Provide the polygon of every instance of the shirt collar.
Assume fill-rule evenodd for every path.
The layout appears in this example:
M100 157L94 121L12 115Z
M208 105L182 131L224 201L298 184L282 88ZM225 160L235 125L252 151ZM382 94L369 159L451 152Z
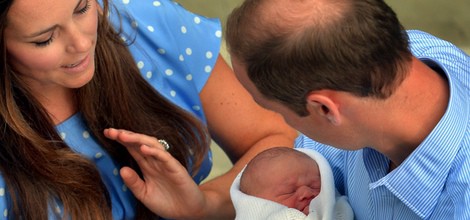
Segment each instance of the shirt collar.
M399 199L419 216L425 218L429 216L434 208L443 189L453 161L461 145L469 118L470 107L468 99L468 95L463 84L450 76L445 68L441 67L446 73L448 79L450 91L450 96L447 110L437 125L433 130L410 156L398 167L386 176L376 182L370 184L371 189L382 185L386 187Z

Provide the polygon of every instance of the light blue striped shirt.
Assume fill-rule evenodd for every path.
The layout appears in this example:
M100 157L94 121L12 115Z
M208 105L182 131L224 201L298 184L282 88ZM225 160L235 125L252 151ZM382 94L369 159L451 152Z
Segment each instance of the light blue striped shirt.
M320 152L329 160L334 173L336 186L341 193L348 196L356 219L386 220L393 219L433 219L437 220L458 219L470 219L470 57L453 45L421 31L408 31L410 39L410 47L414 55L433 68L440 68L447 76L450 88L450 98L446 112L434 129L408 158L401 165L391 172L387 173L389 161L385 156L370 148L366 148L356 151L344 151L320 144L302 135L296 140L296 147L313 148Z

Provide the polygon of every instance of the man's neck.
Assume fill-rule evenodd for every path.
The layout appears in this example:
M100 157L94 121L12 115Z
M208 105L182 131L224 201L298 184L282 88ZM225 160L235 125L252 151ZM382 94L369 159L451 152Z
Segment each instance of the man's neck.
M384 124L380 122L374 126L379 126L377 130L380 134L374 134L375 137L384 137L384 139L374 141L374 148L387 156L391 161L394 166L399 166L419 145L429 134L437 124L444 114L448 104L449 96L449 87L446 79L417 59L413 58L409 73L397 90L384 104L379 114L382 119Z

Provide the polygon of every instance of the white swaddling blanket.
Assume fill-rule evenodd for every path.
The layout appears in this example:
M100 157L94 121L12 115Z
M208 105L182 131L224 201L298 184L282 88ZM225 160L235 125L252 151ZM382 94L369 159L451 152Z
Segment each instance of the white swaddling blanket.
M310 203L308 216L296 209L287 207L278 203L268 200L248 195L239 190L241 173L242 174L244 169L239 173L232 184L230 191L231 196L236 212L236 219L241 220L261 220L265 219L274 220L351 220L355 218L351 207L348 202L347 197L339 195L334 185L334 180L331 168L327 160L321 154L314 150L303 148L294 148L305 153L315 160L319 166L321 178L321 190L318 196L313 199Z

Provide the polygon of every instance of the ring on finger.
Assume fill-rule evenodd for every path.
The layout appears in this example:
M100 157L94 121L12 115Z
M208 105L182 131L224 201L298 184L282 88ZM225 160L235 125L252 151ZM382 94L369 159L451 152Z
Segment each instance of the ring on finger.
M166 151L168 151L170 148L170 144L169 146L168 142L163 139L159 139L158 142L163 146Z

